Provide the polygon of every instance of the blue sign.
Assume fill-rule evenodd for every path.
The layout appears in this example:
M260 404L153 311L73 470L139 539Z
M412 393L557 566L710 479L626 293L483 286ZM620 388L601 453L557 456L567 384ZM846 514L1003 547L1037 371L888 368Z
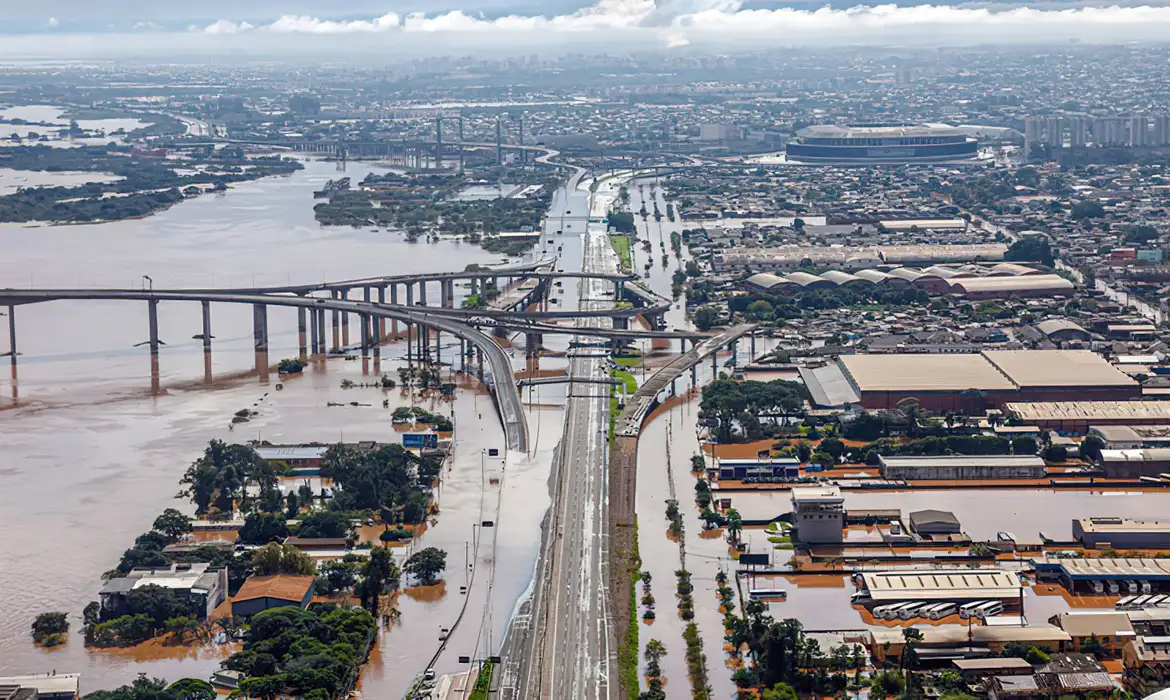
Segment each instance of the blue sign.
M402 445L406 448L437 448L438 444L438 435L435 433L402 433Z

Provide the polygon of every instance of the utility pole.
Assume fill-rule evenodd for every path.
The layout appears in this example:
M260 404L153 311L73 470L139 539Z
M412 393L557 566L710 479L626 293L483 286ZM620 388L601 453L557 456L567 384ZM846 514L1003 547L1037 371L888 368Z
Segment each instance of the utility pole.
M442 116L441 114L435 119L436 127L436 142L435 146L436 150L435 155L435 169L440 169L442 166Z

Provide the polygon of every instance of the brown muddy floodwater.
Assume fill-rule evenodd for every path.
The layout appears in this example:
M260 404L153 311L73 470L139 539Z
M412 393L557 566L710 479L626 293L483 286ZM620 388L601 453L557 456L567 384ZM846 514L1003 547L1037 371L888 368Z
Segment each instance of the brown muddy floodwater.
M79 634L51 652L33 646L28 626L39 611L66 611L76 631L84 605L97 597L102 575L164 507L192 508L175 498L181 474L212 438L278 442L396 440L388 412L413 400L407 392L374 388L340 389L341 379L363 380L361 362L313 362L303 375L280 382L274 371L265 385L253 373L250 309L226 304L212 305L214 382L205 385L203 363L199 304L160 303L161 394L150 395L150 363L147 348L133 346L147 336L146 304L129 302L56 302L17 308L18 384L10 382L6 358L0 378L0 440L4 458L0 473L0 676L53 671L82 673L82 692L117 686L142 673L171 680L209 676L227 650L205 649L180 653L147 647L106 653L86 650ZM258 285L462 269L469 263L498 264L503 258L457 242L408 244L396 232L321 228L312 220L312 192L338 173L334 164L310 160L305 171L289 177L239 185L223 196L197 198L148 219L89 226L28 228L0 225L0 287L138 287L148 274L156 287ZM450 626L463 603L464 547L477 573L467 616L436 666L440 673L460 669L456 657L498 645L511 612L530 583L539 541L539 524L548 503L548 466L562 427L563 387L526 390L525 399L549 408L530 409L531 454L489 460L484 452L505 442L489 397L474 389L461 390L453 402L423 401L427 408L455 415L456 445L439 489L440 514L412 546L436 546L448 550L447 585L398 598L402 619L381 635L362 682L367 697L397 697L437 650L439 627ZM296 314L291 310L269 309L271 362L296 354ZM384 347L382 370L394 376L404 350ZM260 412L252 421L229 428L232 413L245 407ZM376 167L351 163L345 174L359 181ZM498 526L483 538L471 525L493 518ZM566 255L581 256L575 239L565 238ZM544 360L540 369L563 369L563 360ZM453 357L452 339L444 336L445 356ZM566 343L550 338L545 344L564 351Z

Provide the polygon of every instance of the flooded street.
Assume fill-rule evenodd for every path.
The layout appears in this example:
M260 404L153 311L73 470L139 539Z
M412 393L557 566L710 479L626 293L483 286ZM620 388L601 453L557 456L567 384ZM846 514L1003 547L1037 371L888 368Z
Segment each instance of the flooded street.
M144 673L173 680L183 677L206 678L229 650L144 649L89 652L78 634L53 652L34 647L27 628L39 611L68 611L73 631L79 631L81 609L98 595L102 575L167 506L193 511L189 503L174 499L180 476L211 439L284 442L396 440L388 416L395 406L411 404L408 392L375 388L341 389L342 378L363 381L361 362L317 361L278 391L275 371L264 385L255 377L251 309L243 305L213 304L213 382L204 382L198 303L160 303L160 395L150 396L150 359L147 347L134 347L148 336L145 302L86 302L43 303L16 308L19 360L14 383L5 360L0 383L0 441L5 449L0 509L0 673L80 672L83 692L116 686ZM0 226L7 254L0 261L0 287L140 287L148 274L155 288L247 286L462 269L471 263L498 264L505 258L459 242L407 244L397 232L322 228L314 221L312 192L338 173L334 163L307 161L305 170L290 177L239 184L225 195L191 200L148 219L87 226L43 227ZM484 452L505 442L489 396L470 383L453 402L420 404L455 417L456 447L439 492L440 515L415 544L448 550L447 585L401 595L401 621L381 636L361 682L369 697L399 696L437 650L439 626L451 626L463 603L464 550L482 513L498 525L468 550L479 575L466 616L436 668L441 673L458 669L457 656L476 653L476 644L497 649L510 613L531 580L539 538L539 523L548 503L548 465L562 425L563 386L524 390L529 410L530 454L487 459ZM270 361L296 355L296 315L291 309L269 311ZM394 376L405 347L384 346L382 371ZM247 407L260 414L229 431L232 413ZM377 166L349 163L345 175L360 180ZM444 359L455 358L458 344L444 334ZM581 256L577 240L565 235L564 254ZM556 371L564 361L546 358L539 368ZM545 346L565 348L568 340L548 338ZM515 368L524 369L524 350L516 350ZM490 589L490 615L479 614ZM568 282L554 296L577 293ZM456 305L468 289L456 286Z

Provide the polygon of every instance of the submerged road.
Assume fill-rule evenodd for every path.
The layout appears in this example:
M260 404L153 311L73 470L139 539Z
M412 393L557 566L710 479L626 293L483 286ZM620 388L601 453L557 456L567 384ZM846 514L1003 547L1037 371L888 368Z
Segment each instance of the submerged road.
M553 503L548 514L532 600L527 604L528 614L520 621L505 653L506 679L501 698L566 700L615 698L622 693L615 676L617 647L610 622L608 579L608 480L607 471L608 389L584 389L568 398L565 429L552 484ZM619 263L604 232L586 229L583 238L582 268L587 272L615 272ZM580 285L579 308L590 312L614 307L613 285L599 279L588 279ZM597 354L573 356L568 371L574 377L601 379L609 377L608 356ZM611 327L610 319L593 317L582 320L582 330L600 331Z

